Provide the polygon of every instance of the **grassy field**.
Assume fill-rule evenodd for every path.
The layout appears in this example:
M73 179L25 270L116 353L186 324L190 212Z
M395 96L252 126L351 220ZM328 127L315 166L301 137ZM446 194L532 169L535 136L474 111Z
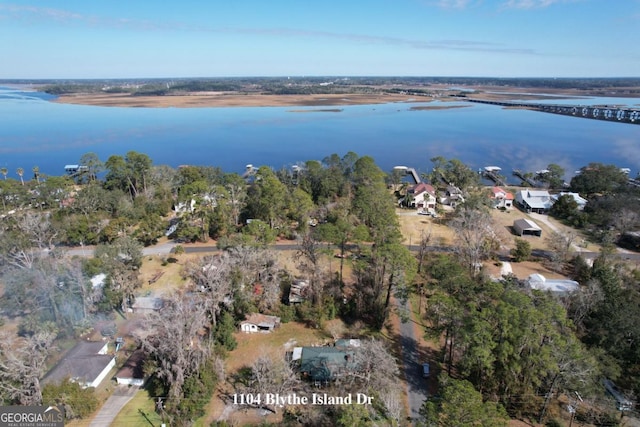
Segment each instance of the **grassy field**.
M124 407L117 416L112 424L114 426L140 427L159 426L162 424L162 419L155 411L155 404L153 399L149 397L146 391L140 390Z

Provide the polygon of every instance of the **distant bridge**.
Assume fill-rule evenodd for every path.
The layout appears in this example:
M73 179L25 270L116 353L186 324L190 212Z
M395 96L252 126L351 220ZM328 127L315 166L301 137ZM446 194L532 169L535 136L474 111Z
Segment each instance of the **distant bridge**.
M496 101L472 99L467 98L466 101L470 102L510 107L523 108L538 111L578 117L592 119L631 124L640 124L640 109L620 108L609 106L586 106L564 105L524 103Z

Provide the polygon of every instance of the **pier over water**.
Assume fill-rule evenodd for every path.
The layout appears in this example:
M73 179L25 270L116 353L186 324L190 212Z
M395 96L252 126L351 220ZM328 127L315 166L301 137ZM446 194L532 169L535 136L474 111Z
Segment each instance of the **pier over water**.
M550 113L592 119L631 124L640 124L640 109L623 108L619 108L611 106L585 106L565 105L543 104L515 102L496 101L462 98L469 102L502 106L506 107L521 108Z

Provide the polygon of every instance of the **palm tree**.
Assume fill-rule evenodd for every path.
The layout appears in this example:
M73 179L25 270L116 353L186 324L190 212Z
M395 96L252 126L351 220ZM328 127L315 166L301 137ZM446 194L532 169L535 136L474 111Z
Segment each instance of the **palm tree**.
M24 181L23 179L24 169L22 168L17 168L16 173L19 175L22 185L24 185Z
M0 172L4 177L5 181L7 179L8 169L6 167L2 167L1 169L0 167Z
M32 169L34 175L34 179L39 183L40 174L39 172L39 168L38 166L34 166Z

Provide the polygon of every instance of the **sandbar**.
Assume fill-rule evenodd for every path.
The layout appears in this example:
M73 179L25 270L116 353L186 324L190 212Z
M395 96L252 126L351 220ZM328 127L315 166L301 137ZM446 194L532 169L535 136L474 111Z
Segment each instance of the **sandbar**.
M113 107L178 108L227 107L297 107L336 106L420 102L430 102L433 98L409 96L400 94L345 94L311 95L277 95L255 94L225 93L196 93L192 94L155 96L135 96L128 94L84 94L62 95L53 101L59 103Z

